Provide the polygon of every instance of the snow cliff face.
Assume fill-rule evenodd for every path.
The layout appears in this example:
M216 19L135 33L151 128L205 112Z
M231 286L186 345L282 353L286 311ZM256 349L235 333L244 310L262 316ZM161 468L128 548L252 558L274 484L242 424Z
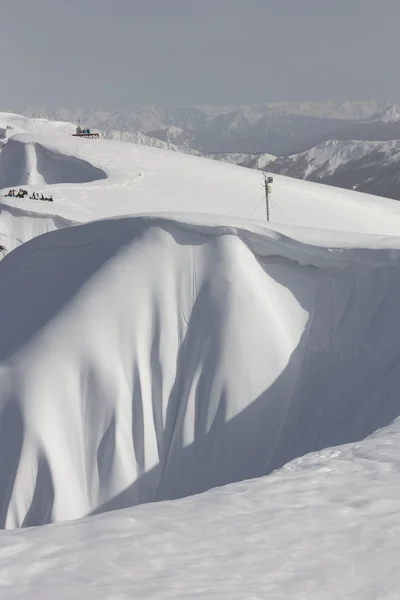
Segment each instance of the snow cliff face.
M328 249L308 248L276 234L203 225L190 226L158 219L135 218L100 222L56 232L32 241L8 256L0 265L3 294L0 299L2 410L0 420L2 455L9 457L1 464L1 523L3 527L25 526L76 518L95 512L194 494L219 485L263 475L310 451L362 439L400 415L397 399L400 371L396 365L400 335L396 317L400 292L397 251L340 251L337 256Z
M8 529L91 515L75 522L0 533L0 593L9 599L54 598L116 599L261 598L288 600L398 598L398 495L400 462L399 347L400 203L276 175L270 202L270 223L266 223L259 172L155 148L102 140L75 140L62 125L2 115L1 182L54 195L54 203L2 197L0 204L0 240L9 253L0 265L0 525ZM336 143L309 153L310 164L328 177L347 164L368 159L369 149ZM257 477L183 499L104 513L112 509L183 496L250 477ZM397 143L390 148L396 166Z
M1 185L27 188L54 196L54 203L3 197L0 207L0 236L9 253L0 264L0 453L0 525L9 528L65 520L122 507L194 494L221 485L265 474L310 451L362 439L399 416L397 393L399 383L398 278L400 210L397 202L276 176L270 203L271 222L267 225L259 172L155 148L102 140L79 140L58 132L12 135L0 152Z

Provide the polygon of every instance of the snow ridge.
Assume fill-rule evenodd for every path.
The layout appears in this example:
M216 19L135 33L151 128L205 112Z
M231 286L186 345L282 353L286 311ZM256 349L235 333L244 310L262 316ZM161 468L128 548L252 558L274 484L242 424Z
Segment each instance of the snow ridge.
M397 264L400 250L382 248L369 251L308 247L277 233L174 221L152 217L132 217L98 222L50 233L21 246L0 263L0 276L4 289L0 301L2 410L0 439L10 458L1 475L1 524L9 528L77 518L95 512L194 494L220 485L266 474L287 462L312 450L364 438L397 417L397 394L400 372L396 367L388 377L386 365L399 353L400 332L393 322L400 290ZM353 375L355 360L362 367L355 379ZM367 302L362 290L373 290ZM346 426L338 427L346 410ZM367 319L357 320L361 307Z

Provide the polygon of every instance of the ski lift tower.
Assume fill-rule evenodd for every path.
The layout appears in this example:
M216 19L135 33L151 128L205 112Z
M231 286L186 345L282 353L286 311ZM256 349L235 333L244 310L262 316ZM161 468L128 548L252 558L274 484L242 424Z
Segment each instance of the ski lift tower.
M264 171L264 184L266 203L266 212L267 220L269 223L270 217L270 212L269 199L272 192L272 188L273 178L272 176L268 176Z

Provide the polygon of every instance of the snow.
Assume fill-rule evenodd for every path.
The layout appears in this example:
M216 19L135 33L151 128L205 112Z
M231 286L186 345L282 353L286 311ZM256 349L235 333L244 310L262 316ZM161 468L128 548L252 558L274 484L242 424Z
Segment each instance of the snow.
M329 140L302 153L287 158L294 162L301 160L306 166L303 172L303 177L308 177L316 173L321 177L333 173L342 166L364 158L374 153L381 153L386 156L390 157L393 152L397 153L400 149L400 141L396 140L392 141L351 141Z
M219 120L230 114L235 121L239 112L247 117L251 123L264 118L303 116L309 117L345 120L361 120L370 119L385 112L393 105L388 102L380 102L368 101L278 102L237 106L186 106L174 108L148 106L144 107L106 110L102 109L78 110L73 110L62 108L47 109L27 107L24 112L27 116L40 115L65 121L76 121L79 117L82 121L90 121L89 126L94 126L101 130L108 129L118 129L128 131L151 131L172 125L181 129L197 131L207 126L210 133L214 131L220 131L218 124Z
M228 598L234 600L260 599L283 600L361 600L372 599L397 600L400 583L398 564L400 518L398 510L399 468L399 423L363 442L310 455L271 476L214 490L203 495L167 503L148 505L59 525L3 533L0 537L0 594L9 600L44 599L68 599L102 600L135 598L147 600Z
M249 167L253 168L255 167L260 170L266 170L269 164L273 163L277 158L275 155L264 153L260 155L255 154L243 153L224 153L222 154L213 154L207 155L211 158L225 162L235 165Z
M359 161L365 161L363 167L369 166L371 168L375 166L379 173L379 164L381 168L381 172L399 161L400 144L399 140L379 141L344 140L327 140L303 152L283 157L277 157L266 153L262 154L231 153L210 155L215 159L242 166L262 170L268 169L306 179L315 177L321 180L337 173L341 169L353 166L354 169L358 168L359 184L364 184L365 176ZM394 175L389 172L384 180L387 184ZM342 177L345 185L346 178Z
M0 596L22 600L29 598L210 598L335 599L398 598L398 577L399 401L400 206L398 202L274 175L270 223L266 223L261 174L255 171L159 149L101 140L79 140L59 131L56 123L53 133L23 133L10 137L0 153L0 180L5 188L20 186L54 196L54 203L2 197L0 235L9 252L0 263L0 525L7 530L0 535Z
M378 120L384 123L391 123L396 122L400 120L400 107L395 105L393 105L383 112L383 113L379 118Z
M115 141L121 141L127 143L131 143L160 148L173 151L183 151L182 148L172 143L166 142L151 136L145 134L141 132L136 132L116 130L109 130L107 131L100 131L100 136L104 139Z
M95 511L191 495L225 483L260 476L311 450L363 438L395 417L400 371L388 372L387 367L399 353L400 332L395 320L400 292L397 266L400 254L400 240L374 239L374 248L360 250L361 237L325 233L325 243L336 239L336 248L308 245L260 225L239 221L228 227L222 218L182 217L178 220L155 217L112 219L69 228L36 238L14 251L1 264L0 328L2 332L1 379L4 431L13 431L12 442L4 438L11 460L4 474L1 521L6 528L79 518ZM380 415L376 416L376 397L380 398ZM369 290L368 303L362 290ZM346 414L346 427L339 425ZM348 248L351 238L357 247ZM328 385L329 398L323 400Z
M71 134L75 133L76 125L67 121L50 121L44 118L30 118L17 114L0 112L0 139L4 138L8 138L16 134L23 133L49 133L53 134L57 133L62 134Z
M118 215L145 214L156 212L210 214L263 220L265 215L261 175L250 170L165 150L106 140L85 140L58 134L22 134L13 136L2 149L0 155L0 185L1 189L0 232L8 251L37 234L37 225L31 235L26 221L19 218L23 213L29 218L34 215L36 220L45 219L44 231L55 228L51 221L80 223ZM400 211L399 204L381 199L374 200L371 196L293 180L285 177L276 176L271 201L271 214L273 222L294 224L298 226L390 235L397 235L398 229L397 219ZM54 196L54 203L44 203L34 200L5 197L11 187L20 186L30 191ZM346 207L346 214L338 213L337 206Z

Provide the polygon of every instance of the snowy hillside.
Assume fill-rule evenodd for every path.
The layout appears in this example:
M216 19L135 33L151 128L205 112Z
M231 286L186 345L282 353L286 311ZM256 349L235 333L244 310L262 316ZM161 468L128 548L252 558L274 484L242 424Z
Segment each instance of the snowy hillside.
M212 158L245 167L262 170L269 170L275 173L369 193L400 200L400 140L382 142L364 141L353 140L349 141L329 140L301 153L282 157L278 157L268 154L230 154L208 155Z
M147 135L141 132L135 132L115 130L108 130L104 131L99 131L101 138L113 141L120 141L122 142L148 146L167 150L176 151L197 155L196 151L191 149L189 145L182 144L182 146L175 144L171 141L160 139L153 131L151 135ZM176 141L182 141L181 139Z
M235 153L231 153L209 154L205 154L207 157L224 162L235 165L253 169L266 170L268 166L278 158L274 155L266 153L259 154L239 153Z
M75 120L79 119L100 131L103 138L140 144L209 157L229 163L262 170L269 169L279 173L397 199L400 199L400 188L395 156L397 152L392 142L400 139L399 107L395 104L371 102L282 103L236 107L182 107L173 109L149 107L141 109L79 111L59 110L48 111L27 109L27 113ZM368 142L389 142L374 145Z
M327 140L354 141L390 141L400 139L400 108L396 105L392 105L385 110L370 119L366 119L342 125L328 134L309 139L309 147L318 145Z
M149 147L102 140L84 140L65 135L20 134L12 137L0 152L0 193L1 199L0 234L7 251L34 236L73 222L78 223L111 216L164 211L228 214L240 217L263 215L264 209L260 197L261 176L257 173L199 158ZM53 203L7 197L9 189L22 186L30 192L54 197Z
M264 599L275 600L362 600L368 598L397 599L400 583L398 564L399 543L397 532L400 525L398 506L399 470L399 422L365 441L313 454L291 464L284 470L268 477L224 487L199 496L168 503L154 504L106 514L67 524L5 532L0 537L1 594L9 600L51 599L108 600L112 598L134 598L140 600L174 600L228 598L232 600Z
M0 195L2 199L0 218L0 237L7 251L41 233L68 225L118 215L142 214L152 212L179 212L202 213L261 219L265 216L265 205L261 188L262 176L257 172L213 161L149 147L102 140L84 140L57 133L53 135L25 134L13 136L0 152ZM356 196L348 192L324 188L321 199L321 187L276 177L271 208L274 221L294 223L308 227L324 227L354 231L370 231L369 216L359 212L359 205L373 202L370 197ZM28 192L54 196L54 203L6 197L9 189L24 186ZM340 219L337 225L331 215L330 204L339 202L347 204L347 220ZM298 212L296 208L299 198L310 210ZM377 224L382 221L382 213L375 205ZM384 217L385 234L387 222Z
M383 166L383 162L396 163L400 160L400 140L385 142L370 142L330 140L303 153L286 157L277 158L271 167L281 173L305 179L324 180L328 176L338 173L341 169L350 167L363 162L371 167L373 163L372 157L381 157L379 168ZM360 168L358 174L361 185L367 178L364 171Z
M0 140L3 140L13 136L19 133L33 133L70 134L75 133L76 126L72 123L68 121L50 121L45 118L28 118L18 114L0 112Z
M6 138L0 153L0 243L7 248L0 266L0 522L3 529L57 523L57 525L0 534L0 595L9 598L178 598L230 598L315 599L395 597L399 584L395 562L399 549L397 512L400 357L400 203L386 199L275 175L270 204L271 221L266 223L261 172L166 150L116 141L74 139L64 125L27 122L20 133ZM10 188L53 196L54 202L4 196ZM341 153L330 154L327 146L325 158L313 157L318 169L340 165Z
M159 139L169 144L172 144L177 147L182 151L187 152L206 151L208 147L212 146L212 142L208 137L200 135L193 131L187 130L174 126L164 126L157 130L153 131L148 131L147 134L153 138Z

